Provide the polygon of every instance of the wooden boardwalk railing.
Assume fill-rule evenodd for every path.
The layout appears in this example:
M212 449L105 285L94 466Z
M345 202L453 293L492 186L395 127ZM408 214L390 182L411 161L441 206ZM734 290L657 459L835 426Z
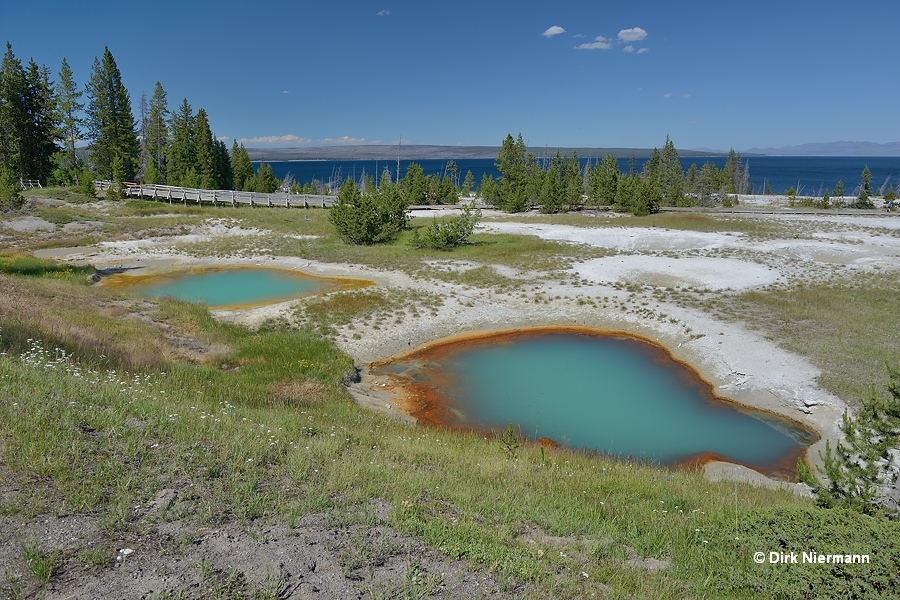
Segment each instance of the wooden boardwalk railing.
M330 207L337 198L332 195L292 194L288 193L262 193L225 190L209 190L150 184L124 183L123 193L126 197L165 201L172 203L210 204L214 206L263 206L298 207L302 208L317 207ZM102 191L108 189L113 182L107 181L94 181L95 187Z
M18 184L21 190L43 189L39 180L28 180L20 178Z

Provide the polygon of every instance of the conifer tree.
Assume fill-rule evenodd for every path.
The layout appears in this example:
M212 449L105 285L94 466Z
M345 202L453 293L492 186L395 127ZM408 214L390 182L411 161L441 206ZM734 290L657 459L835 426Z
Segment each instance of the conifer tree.
M230 158L226 144L221 140L215 140L215 163L216 175L214 184L214 188L222 190L231 189L233 177Z
M146 183L146 172L151 159L147 143L149 131L149 125L148 104L145 91L141 96L139 104L140 120L140 126L139 143L140 149L137 178L139 182Z
M857 208L865 209L874 208L874 204L872 203L870 198L872 194L871 185L871 173L867 165L866 165L861 175L861 182L859 187L859 191L856 203L853 205Z
M50 70L45 66L40 67L30 59L26 73L26 85L25 106L28 118L25 125L27 134L23 140L22 167L25 178L36 179L46 182L52 172L55 154L60 150L56 144L57 123L53 90L50 80Z
M684 195L684 173L680 162L678 152L668 135L661 155L658 174L655 183L660 191L662 203L668 206L676 206Z
M166 181L171 185L189 187L187 183L193 183L194 178L188 174L195 166L194 125L193 110L185 97L178 109L172 114L169 127L171 136L167 149L166 166Z
M232 189L240 191L245 190L245 184L247 180L254 177L254 169L248 153L242 142L240 146L235 139L231 151Z
M200 108L194 118L194 130L192 136L194 143L194 162L193 166L197 174L198 180L198 187L205 189L212 189L217 187L218 179L216 164L216 145L210 128L206 111Z
M685 177L685 191L690 194L697 194L698 190L700 171L696 163L692 163Z
M273 193L278 189L280 182L274 175L271 166L266 163L262 163L259 168L256 175L256 186L254 191L261 193Z
M39 66L31 59L26 70L13 53L11 44L7 43L6 50L0 66L0 162L16 179L37 179L46 182L51 172L54 156L58 149L55 142L57 132L55 104L48 68Z
M573 150L572 156L564 162L564 210L569 211L580 209L584 202L583 195L584 191L583 182L579 160L576 152Z
M7 177L13 176L17 179L24 175L21 167L22 139L27 133L26 125L27 121L27 115L25 105L25 93L26 89L25 74L21 61L14 55L11 44L7 42L5 51L0 68L0 166L5 167Z
M507 212L520 212L529 208L531 201L535 198L539 181L535 176L536 164L534 155L529 152L520 133L515 141L509 133L502 144L497 156L495 164L501 176L497 189L499 208Z
M60 65L59 78L55 88L56 112L58 120L57 138L63 147L63 153L59 162L64 179L69 183L76 183L81 166L75 151L75 144L81 138L84 122L81 112L85 106L80 100L84 92L79 90L75 82L73 72L64 57Z
M592 169L591 190L590 194L595 200L598 205L602 205L609 206L615 203L619 179L622 175L619 169L618 160L613 154L607 154L598 166L596 163Z
M88 101L86 109L86 129L88 138L92 140L90 148L91 162L96 175L104 179L111 179L113 162L116 157L121 161L123 177L127 180L133 179L137 171L140 148L134 127L134 122L129 93L122 83L120 72L109 49L105 46L102 60L95 58L90 79L86 91Z
M156 172L160 177L166 173L166 157L168 142L168 127L169 111L167 105L167 95L160 82L156 82L154 92L149 101L149 109L147 126L146 147L150 157L150 161L154 163Z
M400 182L400 192L405 202L409 205L415 205L427 202L427 195L429 183L420 164L412 162L408 164L406 173Z
M471 170L467 170L467 172L464 178L462 185L462 196L469 196L475 186L475 181L474 176Z
M868 513L883 512L895 517L900 515L900 457L896 454L900 441L900 373L888 366L889 382L887 395L879 394L873 389L868 398L864 399L856 415L851 416L845 411L840 429L846 438L832 448L830 441L821 455L826 481L822 483L802 461L797 462L799 479L812 487L820 504L828 507L844 506Z
M834 190L832 195L838 197L843 197L845 194L845 190L844 185L842 180L839 180Z
M554 157L551 158L550 163L546 171L541 174L541 179L540 188L538 194L539 211L546 214L551 214L559 212L563 198L565 186L564 176L565 174L565 163L559 151L557 151Z
M489 205L495 206L499 206L499 199L497 193L497 185L495 180L486 173L483 173L478 193L484 202Z

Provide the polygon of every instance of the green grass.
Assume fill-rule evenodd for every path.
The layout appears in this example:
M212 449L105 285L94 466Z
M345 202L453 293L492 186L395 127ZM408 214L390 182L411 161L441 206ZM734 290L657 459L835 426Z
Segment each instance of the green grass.
M96 202L96 198L80 193L76 188L56 187L51 187L35 190L27 190L21 193L26 198L48 198L58 200L72 204L84 204Z
M25 352L1 355L0 443L7 480L27 482L10 501L22 515L89 513L100 516L105 534L112 537L135 531L131 507L144 504L162 489L191 486L195 501L175 503L165 517L212 527L228 522L295 521L309 512L326 511L336 524L372 524L371 500L378 497L392 506L391 526L419 537L449 557L465 560L509 583L525 582L551 596L574 597L594 594L600 581L619 595L650 597L750 597L792 593L812 584L871 591L868 581L889 582L897 546L874 541L900 538L896 524L823 511L787 493L705 481L701 475L522 444L512 452L502 437L412 428L358 408L339 384L353 364L326 339L309 329L291 330L274 326L256 333L215 321L197 306L170 302L160 304L156 317L187 335L225 343L231 352L215 364L191 364L173 358L163 371L127 372L109 365L101 368L33 341ZM757 549L800 549L807 542L826 552L860 547L877 556L877 563L864 569L807 573L755 567L750 554ZM348 318L393 299L372 297L359 308L337 306L322 317ZM141 352L142 341L153 335L153 326L140 321L142 329L125 334L130 343L121 352ZM669 563L659 574L628 566L629 560L653 557ZM784 543L762 524L785 515ZM406 585L411 592L430 586L412 571ZM81 311L96 312L89 298L72 294ZM39 279L16 283L40 295ZM38 556L29 554L41 577L47 573ZM343 557L348 566L366 560L364 555ZM101 555L89 559L101 569Z
M60 552L57 550L47 553L41 551L37 542L28 542L22 544L21 557L26 566L28 571L37 582L44 583L49 582L60 563Z
M39 277L63 280L87 285L90 276L97 272L92 266L83 266L67 265L56 261L36 258L28 255L12 254L10 255L0 255L0 273L33 277Z
M144 506L162 490L190 488L192 494L153 518L183 521L199 528L233 524L296 523L308 513L325 512L334 526L374 525L373 498L392 506L388 525L494 576L511 590L526 582L538 597L744 598L841 596L890 597L897 586L899 524L816 507L808 499L742 484L707 482L700 474L558 450L491 435L414 428L357 407L342 384L355 367L329 338L333 328L361 322L373 325L416 312L425 314L441 302L439 295L370 288L305 300L294 328L271 322L255 332L213 319L203 307L175 301L145 302L80 285L84 274L60 276L60 265L2 258L0 280L0 478L7 490L0 512L22 520L74 513L96 515L107 541L142 533L132 507ZM440 278L424 261L451 259L479 263L473 270L445 277L472 285L496 285L495 264L557 276L571 260L604 252L525 236L479 234L452 254L409 250L406 233L390 246L352 248L337 240L321 210L201 208L122 202L99 218L117 231L133 235L211 218L240 218L241 225L275 233L185 246L188 251L202 256L254 252L266 246L274 253L332 262L351 262ZM896 275L880 274L718 298L710 294L684 293L681 302L762 328L790 349L812 357L825 370L826 384L848 397L884 376L883 359L898 364L894 295L900 282ZM58 555L29 544L20 555L35 580L48 582L56 571L74 567L101 569L113 562L108 552L78 548ZM871 553L872 565L818 568L754 564L753 551L822 551ZM708 216L657 215L634 223L673 228L772 232L768 225L740 224ZM438 585L410 564L399 587L372 589L372 597L423 597ZM199 567L204 592L228 594L247 586L226 574ZM345 569L363 568L374 559L363 542L339 559ZM204 358L186 354L179 345L184 339L217 350ZM667 568L653 573L639 566L646 557L666 561ZM286 238L284 234L319 236L315 239ZM610 225L630 223L624 216Z

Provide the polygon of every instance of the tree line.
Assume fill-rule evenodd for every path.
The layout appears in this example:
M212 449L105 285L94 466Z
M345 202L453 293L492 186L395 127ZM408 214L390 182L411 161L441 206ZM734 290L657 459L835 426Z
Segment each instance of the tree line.
M90 192L92 179L166 184L184 187L274 192L281 184L267 164L255 171L246 149L235 141L230 151L212 132L207 112L202 108L194 111L186 98L173 112L169 110L166 91L158 81L151 97L141 96L139 118L135 120L129 92L122 83L121 73L108 47L94 60L88 80L82 88L76 83L73 71L63 57L55 83L51 79L51 70L30 60L26 66L14 53L8 41L0 68L0 199L14 200L20 180L37 180L45 184L71 185L80 184ZM75 146L88 141L86 153Z
M749 161L745 161L740 153L730 150L721 169L710 160L700 167L694 162L685 173L674 144L667 135L663 149L654 148L649 159L644 162L640 171L636 170L634 154L630 158L627 171L621 171L617 156L611 155L582 165L576 152L563 156L558 152L550 159L539 159L527 147L520 133L515 139L508 133L501 146L494 164L501 175L496 179L484 174L478 191L486 203L507 212L520 212L537 206L542 213L555 213L601 206L642 215L656 212L663 206L683 207L718 204L730 206L738 201L738 195L753 194L754 183L750 176ZM809 198L798 200L796 190L790 189L784 193L791 199L791 205L821 208L874 208L871 174L867 166L863 170L854 200L847 201L843 182L839 182L833 192L817 200ZM892 207L897 195L893 187L886 184L877 193ZM772 191L767 184L763 193L771 195Z
M495 164L501 175L498 180L486 175L482 178L480 192L485 202L507 212L520 212L537 206L541 212L550 213L564 212L587 207L607 206L641 215L657 212L661 206L692 206L708 203L711 198L721 196L727 204L730 200L726 194L752 194L752 181L749 175L749 164L734 150L730 151L722 169L710 161L698 168L694 163L685 174L673 142L667 137L662 150L655 148L640 171L636 171L634 154L630 159L628 171L621 171L616 155L607 155L601 160L588 162L582 167L576 152L563 156L558 152L549 160L539 161L533 152L529 151L520 133L515 140L509 133L501 145Z

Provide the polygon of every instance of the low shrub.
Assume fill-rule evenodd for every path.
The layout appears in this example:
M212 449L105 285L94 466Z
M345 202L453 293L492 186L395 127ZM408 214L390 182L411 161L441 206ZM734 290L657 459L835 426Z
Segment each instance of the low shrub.
M482 217L480 209L473 209L471 205L464 205L461 214L446 220L439 220L435 217L432 222L421 235L418 229L414 232L410 245L415 248L425 248L439 250L448 250L465 243Z

